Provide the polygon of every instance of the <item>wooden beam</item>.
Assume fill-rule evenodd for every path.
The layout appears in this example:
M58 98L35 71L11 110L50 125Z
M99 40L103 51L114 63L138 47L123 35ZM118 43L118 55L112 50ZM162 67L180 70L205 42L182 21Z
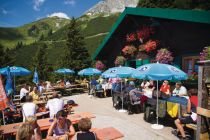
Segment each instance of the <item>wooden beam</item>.
M202 107L202 99L203 95L202 97L203 91L203 86L202 88L203 82L203 74L204 66L202 66L200 65L198 69L198 107ZM196 140L199 140L200 139L201 125L201 116L198 115L197 120L197 129L196 136Z
M200 115L210 118L210 110L199 107L197 107L197 114Z

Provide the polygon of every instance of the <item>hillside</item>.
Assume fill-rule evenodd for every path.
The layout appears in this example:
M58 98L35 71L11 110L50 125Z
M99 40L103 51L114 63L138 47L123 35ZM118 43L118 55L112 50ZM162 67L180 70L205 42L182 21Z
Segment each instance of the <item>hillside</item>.
M119 15L118 13L109 15L103 14L99 14L95 16L83 16L78 19L77 18L78 24L78 26L81 30L81 32L84 37L85 45L89 51L90 55L92 55L103 40L115 22ZM63 49L62 49L66 43L66 39L67 35L68 25L64 25L64 26L58 29L49 36L45 37L42 41L38 41L35 43L30 44L21 48L16 51L16 60L15 64L21 66L28 66L32 59L31 57L37 49L36 45L42 42L46 43L48 46L47 52L48 54L48 59L50 63L52 65L56 63L56 59L60 57L59 56L63 54ZM35 22L34 25L38 25ZM14 33L16 33L15 30ZM29 59L24 59L27 58Z
M45 18L16 28L1 28L0 26L0 40L1 44L8 48L12 49L13 48L17 45L18 42L22 42L27 45L32 43L35 41L39 40L41 36L45 37L61 28L70 22L69 21L69 20L62 18L55 17L51 17L49 18Z

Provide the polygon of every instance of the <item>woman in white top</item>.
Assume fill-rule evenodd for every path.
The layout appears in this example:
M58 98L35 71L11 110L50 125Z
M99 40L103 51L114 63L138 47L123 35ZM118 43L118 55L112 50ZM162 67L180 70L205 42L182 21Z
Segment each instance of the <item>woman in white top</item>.
M26 118L30 116L35 116L36 114L36 112L38 108L38 106L32 102L33 100L32 96L27 96L26 98L27 102L23 104L22 108L23 118L23 122L25 122Z

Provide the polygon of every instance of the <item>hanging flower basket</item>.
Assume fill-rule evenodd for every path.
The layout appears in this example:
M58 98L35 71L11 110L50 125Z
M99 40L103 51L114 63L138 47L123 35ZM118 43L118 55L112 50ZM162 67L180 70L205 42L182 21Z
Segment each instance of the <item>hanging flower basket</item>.
M142 44L143 42L143 41L147 39L153 34L154 34L154 29L151 27L144 27L139 31L137 31L137 38Z
M105 65L101 62L103 61L98 60L97 62L96 60L95 67L96 69L103 70L105 69Z
M126 46L122 49L123 54L126 55L134 55L137 50L134 46L130 45L131 46L128 45Z
M147 53L148 53L156 49L159 44L159 41L155 40L150 40L145 43L147 44L144 44L144 48Z
M136 36L135 33L130 33L132 34L127 34L126 36L126 40L127 42L131 42L136 40Z
M156 57L155 61L156 59L156 62L168 64L171 64L174 58L173 56L172 58L172 53L165 48L161 48L163 49L158 50Z
M121 56L117 56L117 58L116 58L114 63L116 66L123 65L124 65L125 61L126 61L125 57Z
M207 47L206 46L200 54L200 61L209 60L210 60L210 46Z

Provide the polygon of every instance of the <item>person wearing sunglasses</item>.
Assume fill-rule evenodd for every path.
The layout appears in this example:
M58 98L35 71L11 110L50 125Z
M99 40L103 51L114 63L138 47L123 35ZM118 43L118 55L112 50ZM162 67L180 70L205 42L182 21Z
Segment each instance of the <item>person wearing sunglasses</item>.
M171 94L170 91L170 86L168 81L166 80L164 80L164 81L160 88L161 95L163 99L165 98L169 98Z
M75 135L75 131L73 126L70 120L68 119L67 118L67 113L63 110L57 112L56 117L54 121L50 127L48 131L47 138L49 140L53 140L57 139L72 140L74 135Z

